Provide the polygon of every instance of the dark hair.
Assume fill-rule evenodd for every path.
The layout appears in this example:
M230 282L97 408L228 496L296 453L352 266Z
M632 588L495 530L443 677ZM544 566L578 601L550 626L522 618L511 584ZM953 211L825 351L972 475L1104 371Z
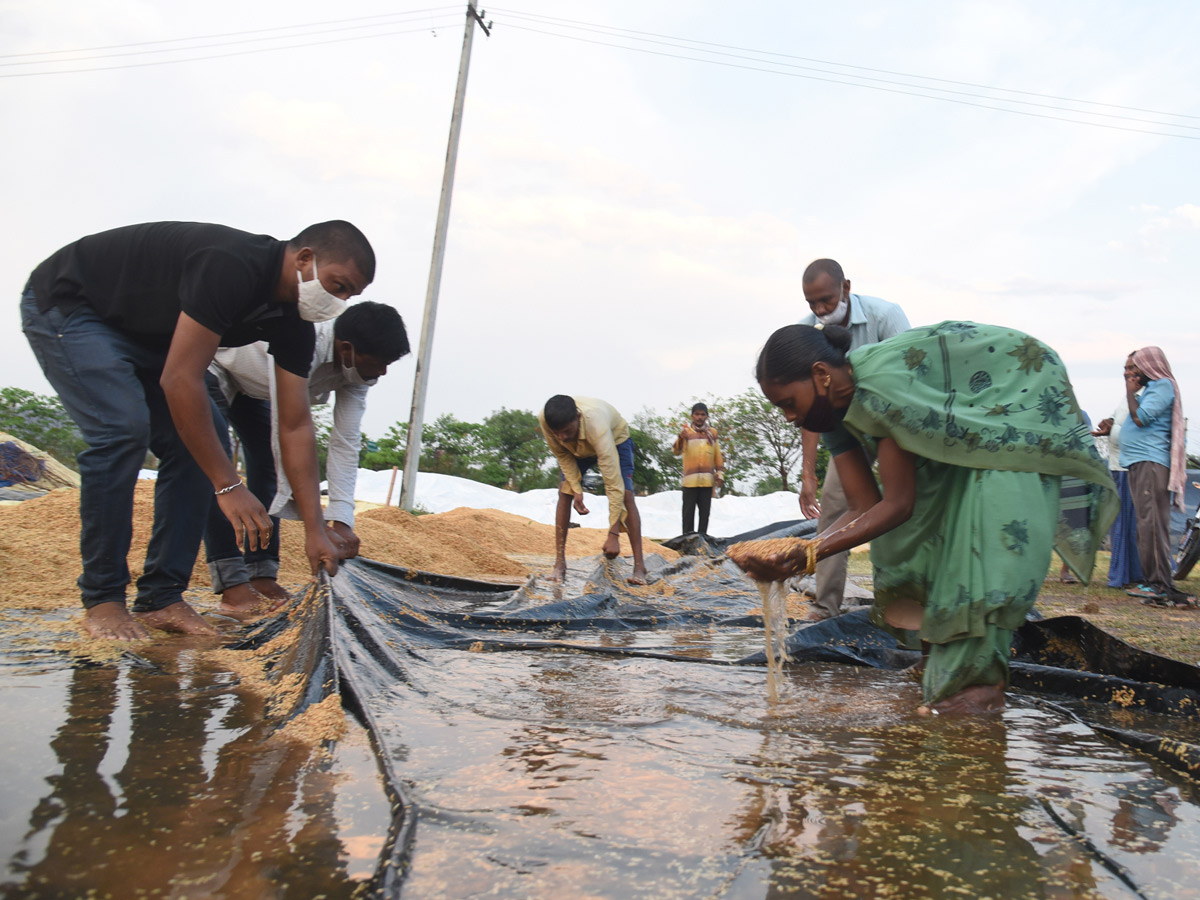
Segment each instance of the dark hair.
M294 249L309 247L318 255L339 263L352 262L369 284L375 279L375 254L365 235L354 224L341 220L332 220L308 226L289 242L289 246Z
M755 371L757 381L761 384L766 383L783 384L810 379L812 364L823 361L838 368L846 365L846 354L850 348L850 331L844 328L828 325L822 328L796 324L781 327L773 333L760 352Z
M822 273L828 274L839 289L844 284L845 278L842 267L835 260L823 258L811 262L806 268L802 277L802 284L808 284L812 282Z
M579 413L574 399L566 395L555 395L546 402L543 412L545 422L550 429L556 431L562 429L575 420Z
M708 413L708 409L705 403L701 402L696 402L693 406L691 411L693 414L697 412L702 412L706 414Z
M399 313L389 305L372 301L361 301L349 306L347 310L334 320L333 332L335 338L348 341L357 352L369 355L382 362L390 364L410 352L410 345L403 320Z

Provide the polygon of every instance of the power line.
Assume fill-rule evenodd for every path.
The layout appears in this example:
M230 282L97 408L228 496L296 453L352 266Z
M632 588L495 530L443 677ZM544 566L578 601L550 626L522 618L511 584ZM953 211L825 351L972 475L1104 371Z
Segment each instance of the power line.
M167 65L248 55L260 53L348 42L383 37L427 32L431 26L426 25L419 28L379 32L370 34L295 43L270 47L262 47L230 52L126 64L30 72L0 73L0 79L35 77L53 75L74 74ZM186 52L190 49L206 49L205 48L177 48L181 52ZM77 60L64 60L60 62L74 62ZM459 17L455 17L452 22L457 22ZM223 46L219 44L211 46Z
M637 41L711 56L695 56L545 30L509 22L507 27L536 34L662 57L843 85L1070 123L1150 135L1200 140L1200 136L1118 125L991 104L1015 104L1083 116L1107 118L1172 129L1200 130L1200 125L1159 121L1096 110L1078 109L1011 97L996 97L911 81L931 82L1108 109L1195 120L1200 116L1105 103L856 65L599 24L509 10L506 16L552 28L564 28L595 34L618 41ZM421 21L412 17L433 13L423 21L450 24L457 21L457 7L447 6L395 13L337 19L257 29L66 50L0 55L0 67L58 65L163 53L189 54L197 50L283 40ZM148 62L0 74L0 79L82 73L200 61L422 32L431 26L284 44L198 56L190 55ZM810 63L909 79L901 81L799 64ZM714 59L711 55L744 61L740 63ZM58 59L33 59L33 57L62 56ZM189 44L185 46L159 47L164 44ZM66 56L92 53L96 56Z
M714 59L672 53L640 47L608 42L508 23L507 27L515 29L573 41L611 47L650 55L758 72L824 82L953 103L996 111L1114 130L1200 141L1200 135L1182 134L1116 125L999 106L977 103L952 97L923 93L922 90L946 90L918 85L903 85L914 89L908 90L857 81L847 81L842 78L863 77L840 73L827 73L831 78L760 66L746 65ZM1183 128L1200 130L1198 126L1132 119L1136 121L1168 128ZM1100 115L1119 118L1131 118L1109 114L1050 107L1083 115ZM1001 98L979 97L999 103L1022 102ZM762 61L767 65L779 65L766 61Z
M457 6L442 7L408 11L404 13L396 13L303 23L292 25L176 38L163 39L63 50L51 50L12 54L0 54L0 59L10 59L19 57L64 54L87 53L104 50L121 49L169 43L174 43L277 32L328 25L342 25L347 23L378 19L390 19L427 13L442 13L459 10Z
M907 78L1008 93L1150 114L1192 119L1200 119L1197 115L1168 112L1034 92L883 69L742 47L661 34L541 15L501 10L514 17L543 24L558 24L583 30L593 30L600 29L599 33L617 36L612 33L663 39L706 47L711 47L805 62Z

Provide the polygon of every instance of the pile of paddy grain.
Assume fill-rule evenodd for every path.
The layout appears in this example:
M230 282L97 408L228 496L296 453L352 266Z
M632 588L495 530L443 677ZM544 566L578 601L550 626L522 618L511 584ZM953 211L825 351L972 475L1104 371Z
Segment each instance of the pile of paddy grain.
M530 574L530 564L553 562L554 527L500 511L460 508L446 513L416 516L392 506L363 511L357 516L355 528L361 540L361 555L386 563L442 574L516 581ZM0 606L29 608L76 607L80 599L76 580L80 572L78 490L62 489L17 505L0 508L0 583L5 587ZM303 585L310 578L301 523L284 520L281 529L281 583L287 586ZM153 482L140 481L135 492L132 545L129 560L132 579L139 577L153 519ZM570 558L600 554L607 532L603 527L570 529L567 550ZM191 588L206 591L210 583L202 552L193 572ZM674 559L678 554L647 540L643 550ZM622 554L631 552L627 536L621 538Z

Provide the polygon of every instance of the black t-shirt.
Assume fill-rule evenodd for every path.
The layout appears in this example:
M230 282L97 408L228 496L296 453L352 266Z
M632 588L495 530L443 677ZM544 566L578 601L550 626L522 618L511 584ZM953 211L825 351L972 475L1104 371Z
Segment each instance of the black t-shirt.
M221 346L239 346L265 339L278 365L288 371L307 378L315 347L314 325L301 319L295 303L278 303L275 296L286 243L264 235L255 235L221 225L179 222L160 222L127 226L87 236L57 251L35 269L30 279L41 311L57 306L67 313L85 304L93 308L105 321L139 341L155 347L169 345L181 311L221 337Z

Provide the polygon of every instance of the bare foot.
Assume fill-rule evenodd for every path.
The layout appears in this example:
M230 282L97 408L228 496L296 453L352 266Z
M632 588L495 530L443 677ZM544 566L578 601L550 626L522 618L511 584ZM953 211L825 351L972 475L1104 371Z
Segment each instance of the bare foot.
M147 612L138 612L133 614L137 620L147 625L164 631L197 635L215 635L219 632L185 602L181 601L158 610Z
M920 660L911 666L906 668L902 671L914 680L918 682L922 680L927 661L926 657L922 656ZM924 706L919 709L925 709Z
M243 583L226 588L221 595L221 601L217 609L218 613L243 621L248 621L268 615L283 607L291 597L284 591L284 599L272 599L258 592L256 588L251 587L252 583Z
M946 699L930 706L920 706L917 711L919 715L976 715L1003 710L1005 706L1005 693L1002 685L975 685L966 688Z
M648 576L646 570L643 565L642 567L636 567L633 572L626 580L630 585L646 585Z
M281 586L274 578L264 577L257 577L251 579L249 583L252 588L264 597L273 600L286 602L290 600L291 596L288 591Z
M113 640L149 640L151 636L147 630L129 614L123 602L115 602L102 603L85 610L82 625L84 631L90 638Z
M560 582L564 580L566 573L566 565L565 560L556 562L553 568L546 579L551 582Z

